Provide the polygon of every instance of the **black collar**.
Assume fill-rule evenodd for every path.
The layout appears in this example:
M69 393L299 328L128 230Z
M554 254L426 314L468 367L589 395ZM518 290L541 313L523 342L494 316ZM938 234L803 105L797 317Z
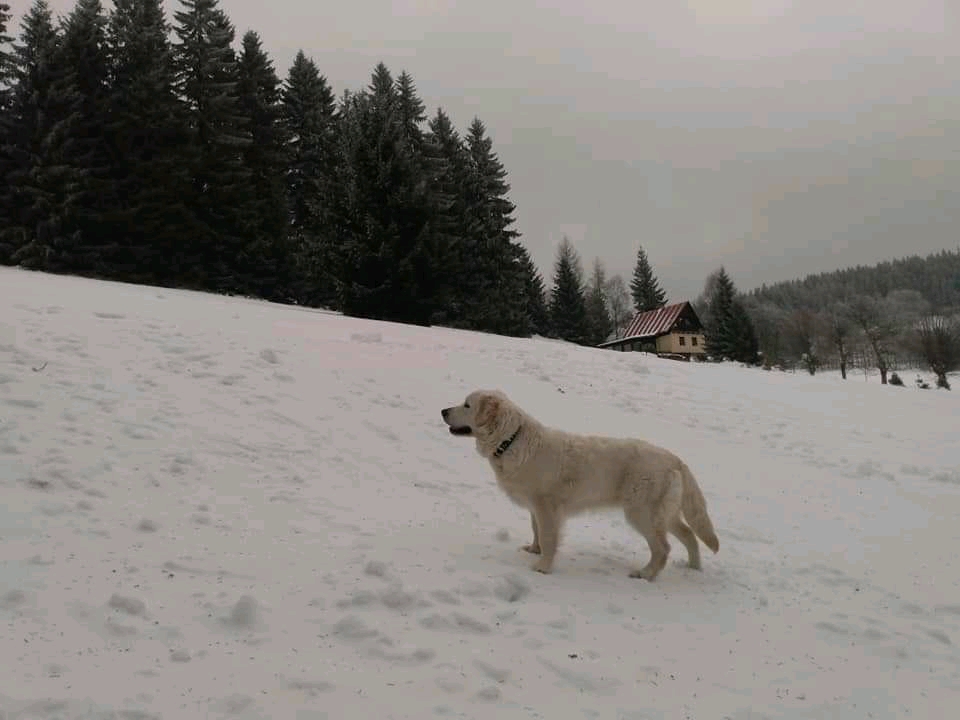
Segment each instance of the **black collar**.
M513 435L504 441L498 446L494 452L494 457L499 458L512 444L517 437L522 427L521 425L513 434Z

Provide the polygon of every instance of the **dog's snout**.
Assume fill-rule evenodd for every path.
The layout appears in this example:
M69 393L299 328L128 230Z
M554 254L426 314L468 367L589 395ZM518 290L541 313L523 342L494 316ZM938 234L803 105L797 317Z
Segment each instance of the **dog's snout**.
M445 408L441 410L441 414L443 419L446 419L450 411L450 408Z

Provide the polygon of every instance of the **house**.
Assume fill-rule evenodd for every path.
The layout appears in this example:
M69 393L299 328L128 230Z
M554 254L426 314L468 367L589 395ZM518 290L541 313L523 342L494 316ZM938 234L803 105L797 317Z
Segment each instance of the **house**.
M645 312L637 313L622 337L602 343L598 347L622 351L647 351L665 355L680 356L688 360L695 356L700 357L705 356L705 341L703 325L690 302L685 301Z

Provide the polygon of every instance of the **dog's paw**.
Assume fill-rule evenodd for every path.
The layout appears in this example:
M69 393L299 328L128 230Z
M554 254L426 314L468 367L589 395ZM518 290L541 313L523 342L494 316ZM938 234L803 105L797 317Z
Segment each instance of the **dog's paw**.
M529 553L538 555L542 553L539 544L531 543L532 544L522 545L521 549Z
M639 579L644 579L652 583L657 575L651 571L647 568L643 568L632 572L629 575L630 578Z
M550 574L552 571L552 563L546 562L542 559L536 563L531 567L535 571L544 574Z

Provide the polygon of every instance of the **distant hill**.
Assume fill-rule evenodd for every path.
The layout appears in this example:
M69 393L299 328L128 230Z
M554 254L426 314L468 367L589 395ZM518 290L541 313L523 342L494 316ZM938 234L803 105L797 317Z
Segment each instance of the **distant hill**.
M845 301L856 295L884 297L893 290L915 290L937 311L960 311L960 251L945 250L925 257L915 256L880 263L874 266L861 266L808 276L801 279L762 286L745 294L752 303L769 303L787 311L803 309L819 312L837 302Z

